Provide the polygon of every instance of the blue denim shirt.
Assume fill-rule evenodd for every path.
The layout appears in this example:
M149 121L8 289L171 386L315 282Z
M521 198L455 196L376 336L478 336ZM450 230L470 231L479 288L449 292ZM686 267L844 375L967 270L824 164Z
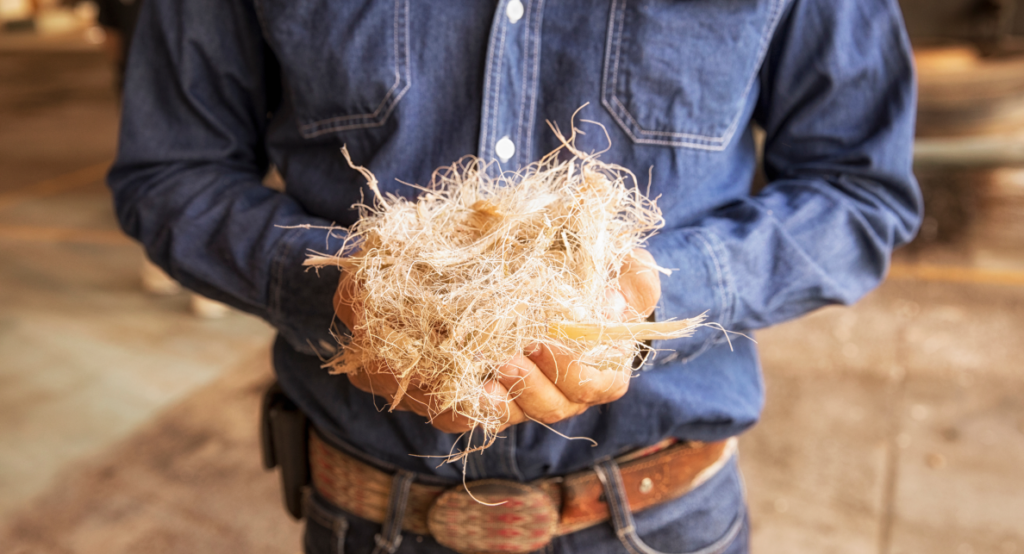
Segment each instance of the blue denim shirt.
M343 443L396 466L457 480L463 468L409 455L447 455L457 437L440 433L415 414L381 411L382 402L321 369L318 357L331 354L332 296L339 275L303 271L307 250L331 251L341 243L321 230L286 229L297 224L349 226L358 215L352 207L367 191L364 181L339 155L346 143L355 161L374 171L386 191L412 197L417 191L396 181L426 184L433 169L468 154L496 160L496 144L506 142L501 167L515 171L558 145L545 121L567 128L574 110L607 129L583 125L582 150L609 149L602 157L651 178L650 195L658 197L667 225L647 246L660 265L667 268L657 319L687 318L704 312L727 329L746 332L789 319L828 304L855 302L884 277L892 249L913 236L923 209L911 168L915 97L909 47L895 0L555 0L445 1L377 0L148 0L142 12L128 66L119 156L109 178L124 229L143 243L150 257L188 287L266 319L280 331L273 355L280 382L321 428ZM602 457L672 437L705 441L736 435L756 422L764 400L756 344L735 337L731 351L722 333L706 328L691 338L654 343L659 354L638 372L624 398L553 426L564 435L592 437L600 445L568 440L531 422L511 428L492 448L467 459L467 476L529 479L576 470ZM751 194L755 165L754 125L765 129L766 188ZM260 186L269 163L278 167L287 185L284 193Z

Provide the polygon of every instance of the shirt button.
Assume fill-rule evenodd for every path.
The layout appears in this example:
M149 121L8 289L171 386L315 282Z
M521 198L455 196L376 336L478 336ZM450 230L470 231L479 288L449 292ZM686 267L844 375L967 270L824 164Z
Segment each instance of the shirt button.
M514 24L521 19L524 14L524 6L520 0L513 0L507 4L506 13L508 19L511 24Z
M495 146L495 152L501 162L506 162L513 157L516 151L516 147L509 137L505 136L498 141Z

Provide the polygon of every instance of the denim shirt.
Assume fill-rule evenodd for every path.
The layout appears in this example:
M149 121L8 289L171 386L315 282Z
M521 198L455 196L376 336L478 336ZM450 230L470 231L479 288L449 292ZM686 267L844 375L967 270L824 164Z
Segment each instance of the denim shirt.
M663 209L666 225L646 246L667 274L655 316L661 321L704 313L726 329L747 332L799 316L826 304L855 302L884 278L892 249L913 237L923 208L911 169L915 100L911 56L896 0L302 0L147 0L142 11L128 66L119 155L109 177L122 227L144 245L150 257L186 286L266 319L280 331L273 358L280 382L321 429L340 443L386 463L446 479L461 479L462 466L420 456L448 455L458 437L440 433L414 413L381 411L384 403L320 368L320 358L333 353L331 299L339 274L303 270L307 251L333 252L341 243L322 230L287 228L304 224L346 227L358 216L352 205L368 194L364 181L338 154L346 143L355 161L374 172L385 191L413 198L417 190L397 182L426 184L433 170L470 153L516 171L558 145L547 120L566 130L581 105L579 147L632 170ZM494 446L466 460L467 478L498 477L526 480L580 469L601 458L668 438L714 440L738 434L757 421L764 397L755 343L705 328L692 338L655 342L656 355L637 372L624 398L552 426L563 435L592 437L599 445L567 439L531 422L508 429ZM755 193L750 188L757 164L754 126L765 130L763 164L769 184ZM269 164L279 168L287 187L283 193L260 186Z

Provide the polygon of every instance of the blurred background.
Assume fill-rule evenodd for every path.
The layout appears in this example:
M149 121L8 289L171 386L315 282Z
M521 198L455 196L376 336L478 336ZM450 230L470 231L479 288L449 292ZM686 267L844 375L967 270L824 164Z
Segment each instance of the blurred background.
M56 0L0 0L0 553L298 552L301 527L282 511L277 475L261 470L256 434L259 396L271 378L268 356L273 330L256 319L189 295L144 262L141 248L119 233L102 179L115 153L121 66L139 0L67 3ZM1024 157L1024 0L903 0L902 5L915 48L920 84L920 107L915 162L929 211L918 240L898 253L886 283L853 308L830 308L759 334L769 400L763 422L740 440L757 552L1024 554Z

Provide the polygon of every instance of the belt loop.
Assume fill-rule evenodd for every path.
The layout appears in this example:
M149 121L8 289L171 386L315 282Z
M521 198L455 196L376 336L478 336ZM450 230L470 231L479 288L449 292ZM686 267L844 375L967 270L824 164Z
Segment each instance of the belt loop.
M603 487L606 500L616 534L627 550L634 554L660 554L647 545L638 536L619 468L615 459L599 463L593 468ZM714 543L692 554L712 554L722 552L742 531L746 513L742 511L729 528L724 536ZM702 472L705 476L702 480L699 474L696 479L702 483L712 476L730 459L735 448L735 439L730 439L730 443L726 446L725 455Z
M375 536L376 546L372 554L394 554L402 542L402 529L409 491L415 475L409 471L400 470L393 477L393 481L389 499L386 517L380 533Z
M611 517L611 521L620 540L627 541L636 536L635 526L618 465L616 461L612 459L600 463L593 468L602 484L605 498Z

